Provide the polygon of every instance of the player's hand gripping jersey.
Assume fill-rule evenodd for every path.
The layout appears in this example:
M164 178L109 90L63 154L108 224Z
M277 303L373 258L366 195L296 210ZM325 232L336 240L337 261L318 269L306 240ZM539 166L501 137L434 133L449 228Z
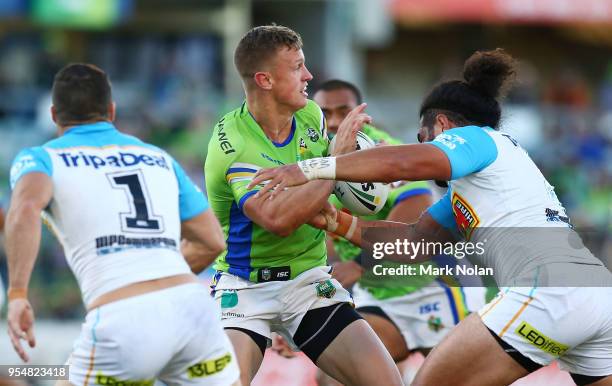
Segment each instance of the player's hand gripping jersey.
M133 283L191 272L179 250L181 226L180 221L187 220L203 212L209 206L201 191L192 183L183 170L167 153L138 139L121 133L110 123L100 122L94 124L75 126L60 137L41 146L27 149L18 154L11 169L11 187L27 173L38 172L47 174L53 181L53 199L42 216L63 246L67 260L77 279L82 292L85 304L108 292ZM102 218L109 218L106 222L98 221Z
M291 133L284 143L275 143L268 139L248 110L245 104L224 116L215 127L209 146L205 165L206 185L210 203L221 224L226 237L227 249L219 258L215 268L254 282L270 280L269 275L275 275L276 271L262 268L282 267L282 275L289 271L290 280L308 269L326 264L325 232L304 224L288 237L279 237L252 222L242 211L246 200L257 192L257 188L250 190L246 188L256 172L262 168L294 163L301 160L325 155L329 143L326 134L324 117L319 107L310 100L306 106L294 114Z

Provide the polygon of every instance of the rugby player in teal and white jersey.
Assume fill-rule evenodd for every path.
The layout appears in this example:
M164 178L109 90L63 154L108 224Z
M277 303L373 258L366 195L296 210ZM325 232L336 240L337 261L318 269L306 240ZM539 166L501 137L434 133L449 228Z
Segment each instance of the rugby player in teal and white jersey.
M260 171L251 184L270 181L259 193L265 195L272 186L277 191L315 179L389 182L401 179L434 179L450 181L449 192L406 230L408 240L452 240L449 229L459 229L466 240L486 245L480 262L493 270L497 284L502 288L497 298L461 322L428 356L412 385L507 385L556 359L579 385L612 386L612 273L582 245L553 189L527 154L511 136L499 130L501 109L498 98L515 72L515 60L501 49L492 51L477 52L466 61L462 79L439 83L425 98L420 109L421 123L420 140L429 143L378 148L326 159L313 159L305 163ZM384 225L361 223L361 228L373 225Z
M377 276L368 270L364 270L358 262L362 250L345 239L330 234L328 252L342 260L334 265L333 275L348 289L357 281L353 289L353 297L358 311L368 322L383 342L396 363L406 359L410 352L418 350L425 355L461 320L467 315L468 311L463 291L460 287L449 286L433 275L416 275L406 278ZM383 209L375 215L362 218L396 221L407 223L416 222L421 214L433 203L432 192L427 181L404 182L400 181L390 193ZM349 112L362 103L361 93L355 85L342 80L330 80L321 84L312 98L321 108L326 117L329 136L336 134L340 124ZM362 130L366 135L379 145L396 145L402 143L380 129L366 124ZM331 196L330 201L339 209L346 210L335 196ZM384 266L397 266L399 263L387 262ZM404 374L404 382L409 378L411 374ZM434 262L423 262L425 266ZM483 294L481 304L485 304Z
M114 127L115 108L107 75L97 67L87 64L70 64L58 72L53 83L51 115L58 128L59 137L40 146L26 149L18 154L11 169L12 196L6 223L6 248L9 268L8 319L9 335L15 350L25 362L29 357L20 342L25 339L31 348L35 346L33 310L27 298L27 289L41 238L41 215L63 246L68 263L76 277L88 312L79 337L69 360L69 383L78 386L92 384L129 384L152 385L157 378L169 385L240 385L237 362L230 341L221 328L218 309L181 254L180 243L182 237L199 250L191 256L205 261L194 261L194 265L207 265L225 248L220 227L203 194L191 181L177 162L163 150L121 133Z
M286 27L273 25L256 27L247 32L237 46L234 59L246 93L246 101L240 107L224 116L214 129L205 165L206 183L209 200L222 225L228 247L216 264L218 271L213 286L215 298L222 306L222 322L237 352L243 384L250 384L260 366L272 332L278 332L300 349L318 366L337 380L351 385L401 385L401 378L392 359L370 327L354 310L351 296L330 274L326 261L325 232L312 226L326 223L321 214L333 189L333 181L318 181L281 192L271 201L268 195L255 196L259 188L248 189L247 185L260 168L282 165L327 154L328 142L324 117L319 107L307 98L306 87L312 76L305 66L301 39L298 34ZM339 130L338 136L348 135L369 120L362 105L349 114ZM356 150L354 141L334 150L339 154ZM370 354L365 363L361 354L364 350Z

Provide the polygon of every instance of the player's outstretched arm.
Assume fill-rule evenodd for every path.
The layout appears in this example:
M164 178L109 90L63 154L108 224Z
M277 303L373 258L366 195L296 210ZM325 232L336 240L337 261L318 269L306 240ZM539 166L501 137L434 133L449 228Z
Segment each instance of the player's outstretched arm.
M210 209L208 209L194 217L181 223L181 234L182 240L181 247L181 251L193 272L198 273L202 271L206 268L225 250L226 246L223 233L218 220Z
M287 187L301 185L311 180L319 179L358 182L391 182L401 180L409 180L413 181L434 179L441 180L449 180L451 176L451 165L445 153L433 145L425 144L385 146L350 153L336 157L314 158L290 165L267 169L259 170L248 188L267 181L266 185L261 189L260 193L264 194L274 189L273 196Z
M428 213L424 212L419 218L417 222L412 224L408 224L394 221L382 220L368 221L370 220L357 219L354 231L350 233L350 238L344 233L331 232L346 239L355 245L365 249L371 248L374 243L383 242L394 243L396 238L400 236L410 242L454 242L455 240L452 234L442 226ZM404 255L394 256L390 255L389 260L405 263L418 263L433 257L428 255L418 255L411 258ZM365 231L370 228L381 228L392 231L384 234L385 239L380 238L382 233L378 232L374 235ZM336 221L346 223L350 222L351 215L341 212L337 212L338 214Z
M250 219L267 230L279 236L284 237L289 235L302 225L307 223L321 211L326 204L329 197L333 189L333 182L329 181L313 181L303 186L297 187L284 190L271 199L272 196L270 192L263 194L256 194L248 199L244 205L244 212Z
M7 319L9 337L14 348L23 361L28 361L29 357L21 345L20 339L27 340L30 347L34 347L35 341L33 330L34 314L31 306L27 298L27 291L34 264L38 253L41 236L41 213L51 200L53 192L53 185L50 177L44 173L32 172L24 176L17 182L11 198L11 202L6 221L6 250L8 262L9 287L8 294L9 301Z

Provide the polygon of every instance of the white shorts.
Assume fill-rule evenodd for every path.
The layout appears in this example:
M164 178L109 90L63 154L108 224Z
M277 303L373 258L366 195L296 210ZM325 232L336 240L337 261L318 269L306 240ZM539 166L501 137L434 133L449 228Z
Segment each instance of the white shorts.
M123 384L153 385L156 377L167 385L230 385L239 379L239 370L231 343L220 325L218 308L211 299L205 286L198 283L180 285L128 298L101 306L89 312L68 363L70 367L69 380L72 385Z
M612 288L604 287L569 287L565 288L549 287L526 288L522 287L509 287L501 290L497 297L479 311L481 318L486 326L522 354L540 365L547 365L558 358L561 368L573 373L592 376L601 376L612 375Z
M214 286L214 298L221 307L222 322L223 328L234 327L250 330L267 338L270 346L271 332L276 332L281 335L295 348L293 337L307 311L345 302L353 303L350 293L344 289L338 281L330 277L330 267L323 266L310 269L302 273L292 280L255 283L225 272L221 273ZM334 287L327 297L320 293L321 285L328 280Z
M446 334L470 312L475 310L468 307L469 302L462 287L450 287L440 281L433 281L430 285L405 295L381 300L374 297L365 289L357 284L353 288L353 295L358 312L361 307L375 306L383 310L400 331L406 342L409 350L433 347L439 343ZM484 303L484 288L479 287L470 292L482 298L481 304Z

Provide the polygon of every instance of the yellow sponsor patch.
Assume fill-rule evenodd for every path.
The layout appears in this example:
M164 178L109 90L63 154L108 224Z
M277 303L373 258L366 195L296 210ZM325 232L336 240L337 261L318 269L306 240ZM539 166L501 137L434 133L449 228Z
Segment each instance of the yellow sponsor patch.
M153 386L155 381L154 379L144 380L120 380L114 377L110 376L106 376L101 373L96 373L96 385L123 386Z
M569 346L558 342L548 337L526 322L523 321L516 329L515 332L527 341L541 350L558 357L564 355L569 348Z
M460 230L465 236L466 240L470 240L471 235L474 229L479 225L480 221L474 210L464 198L457 193L453 191L451 202L452 202L452 208L456 222Z
M187 370L188 371L188 375L189 379L209 376L220 372L224 370L227 365L232 361L232 357L229 352L222 357L201 362L189 367Z

